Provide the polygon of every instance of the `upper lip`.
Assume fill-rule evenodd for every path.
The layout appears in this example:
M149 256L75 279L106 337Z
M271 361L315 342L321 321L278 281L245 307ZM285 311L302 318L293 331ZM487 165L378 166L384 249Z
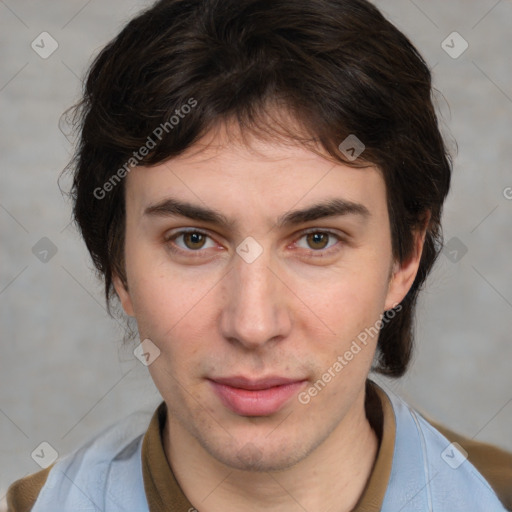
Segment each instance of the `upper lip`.
M262 390L274 387L300 382L306 379L298 379L286 378L278 376L270 376L258 379L251 379L241 376L232 376L234 377L216 378L209 379L220 384L236 388L250 390Z

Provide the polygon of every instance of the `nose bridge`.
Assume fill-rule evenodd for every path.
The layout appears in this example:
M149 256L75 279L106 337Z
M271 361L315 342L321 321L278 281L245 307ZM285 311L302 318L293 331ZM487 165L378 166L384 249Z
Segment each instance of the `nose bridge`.
M234 340L247 347L255 348L278 337L286 335L290 324L284 301L283 291L283 285L270 268L271 256L268 251L263 251L253 262L237 254L227 282L227 296L222 315L222 329L225 337Z
M269 304L270 300L271 291L275 277L269 268L267 258L262 256L255 261L250 263L240 260L236 263L235 275L237 279L237 284L239 296L239 303L244 307L252 305L249 309L255 312L265 304Z

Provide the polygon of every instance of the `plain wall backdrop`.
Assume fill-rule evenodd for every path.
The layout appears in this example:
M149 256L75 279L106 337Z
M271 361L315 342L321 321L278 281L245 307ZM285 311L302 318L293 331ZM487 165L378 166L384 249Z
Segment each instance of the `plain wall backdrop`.
M41 442L48 442L60 455L71 451L105 426L137 409L152 411L161 400L146 369L133 355L134 343L123 347L123 321L113 320L106 315L101 283L93 276L90 258L70 219L70 204L60 192L57 181L71 154L71 144L59 128L59 116L77 100L86 67L100 50L146 2L131 0L56 0L38 3L21 0L0 0L0 161L0 306L1 310L0 413L0 502L11 481L40 469L31 455ZM511 341L512 315L512 142L512 2L508 0L383 0L376 2L386 16L410 37L433 69L444 131L458 142L451 192L445 207L444 229L447 248L440 258L418 305L415 361L404 379L385 382L421 411L462 434L512 450L512 345ZM61 185L66 190L70 179L62 178Z

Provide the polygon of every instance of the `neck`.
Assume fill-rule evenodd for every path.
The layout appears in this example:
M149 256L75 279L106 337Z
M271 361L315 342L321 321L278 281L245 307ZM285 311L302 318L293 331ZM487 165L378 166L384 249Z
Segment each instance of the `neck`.
M201 512L218 512L228 510L243 512L265 511L276 512L311 510L332 510L347 512L353 510L362 494L371 472L378 452L379 440L365 415L365 395L364 387L350 411L330 434L328 438L303 460L286 470L273 472L243 471L226 466L208 454L191 434L186 431L178 421L168 415L163 433L166 456L183 491L191 503Z

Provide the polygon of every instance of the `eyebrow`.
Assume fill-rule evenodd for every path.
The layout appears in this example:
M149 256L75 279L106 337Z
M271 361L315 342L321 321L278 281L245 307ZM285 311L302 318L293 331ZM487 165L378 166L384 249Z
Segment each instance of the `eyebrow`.
M293 210L279 217L275 225L277 228L289 227L329 217L349 215L357 215L367 219L371 214L367 207L362 204L338 198L333 198L312 205L306 208L302 209ZM144 216L167 217L177 216L221 226L226 229L232 229L236 224L235 220L231 220L217 210L208 208L173 198L168 198L156 204L148 206L144 211Z

